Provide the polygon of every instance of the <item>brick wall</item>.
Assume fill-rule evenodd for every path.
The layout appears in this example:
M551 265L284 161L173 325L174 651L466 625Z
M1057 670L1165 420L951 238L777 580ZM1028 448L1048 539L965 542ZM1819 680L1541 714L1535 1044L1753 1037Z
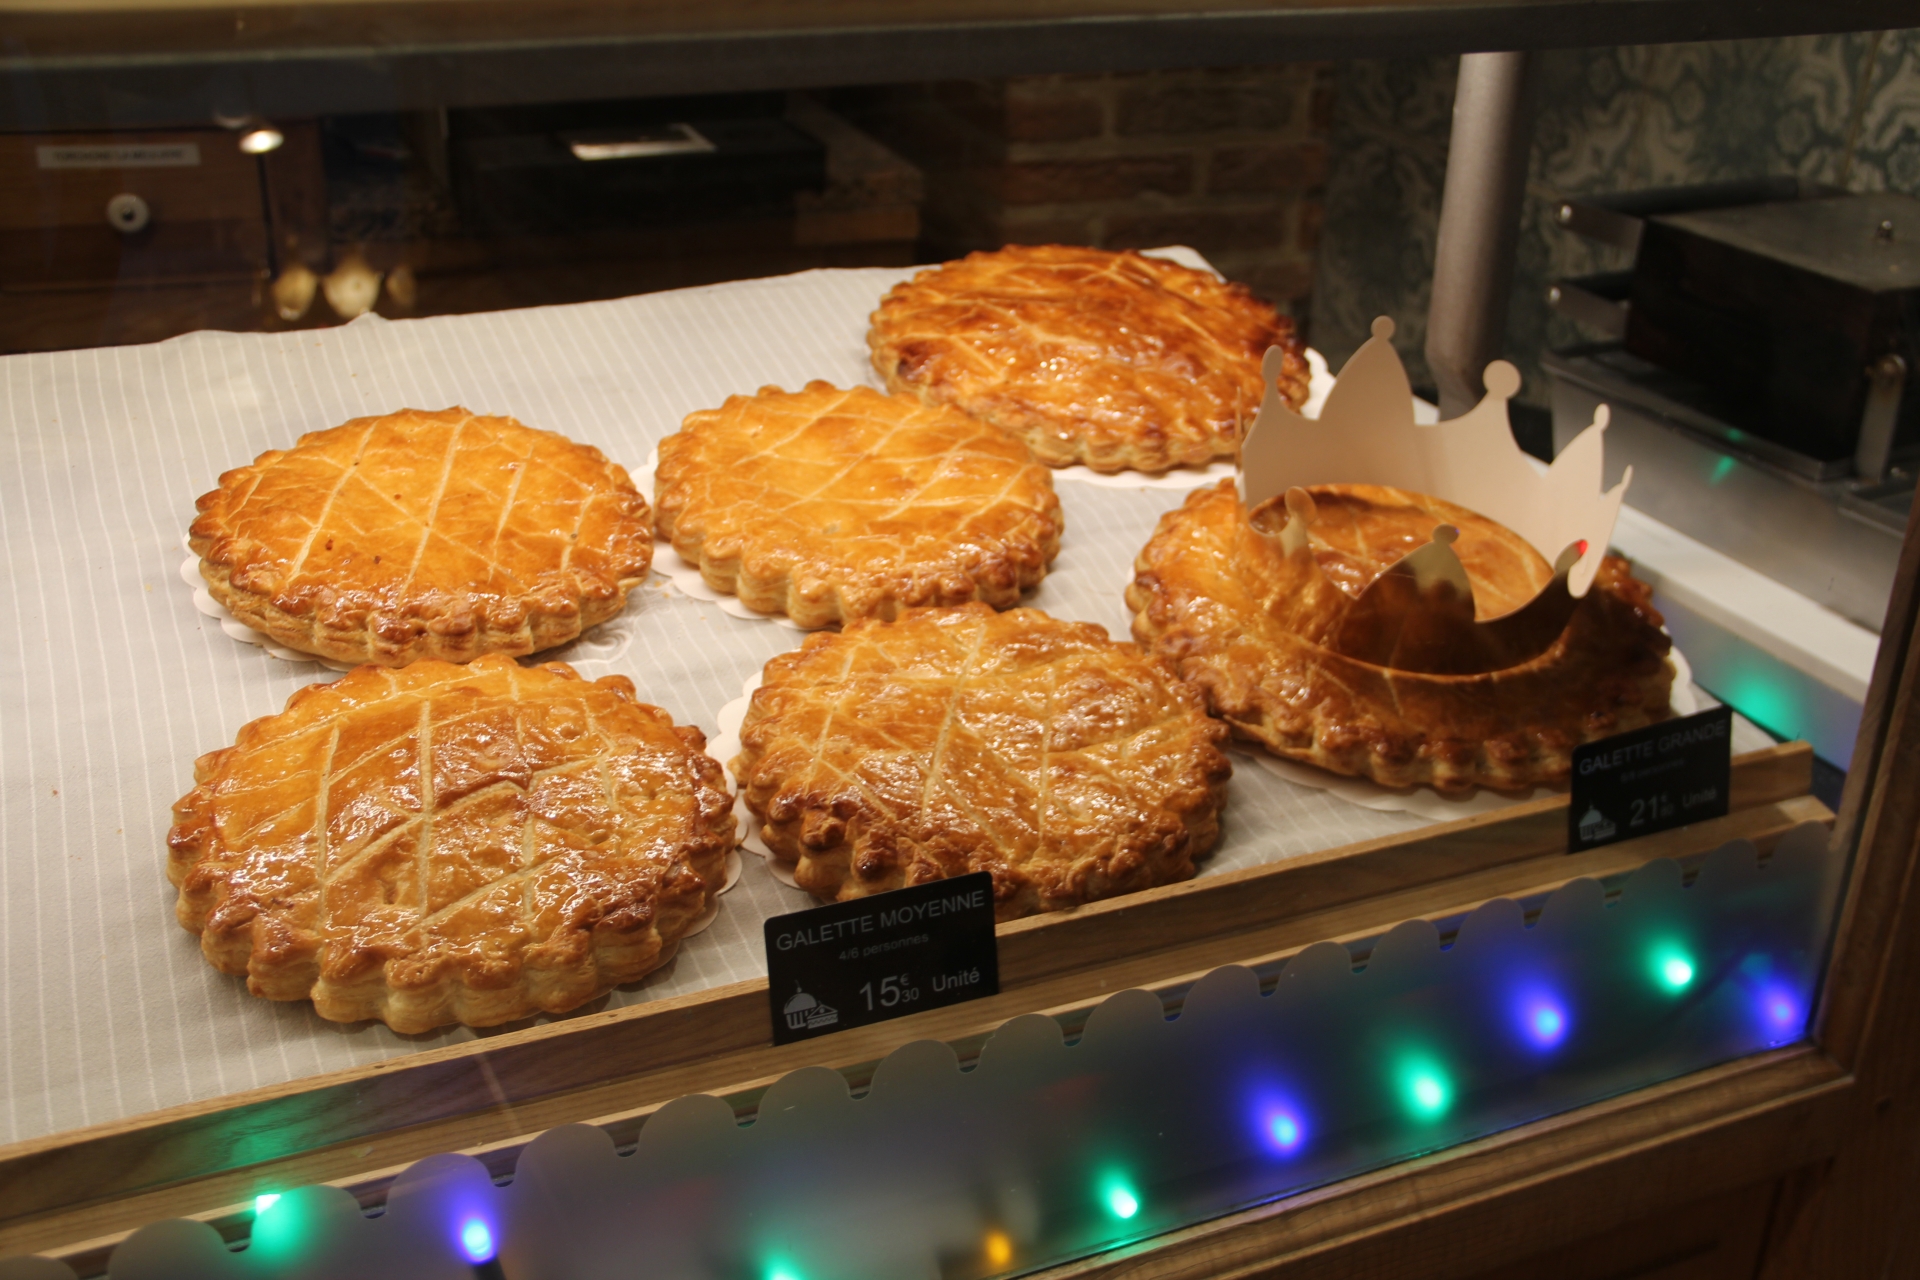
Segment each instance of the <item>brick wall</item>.
M927 177L923 248L934 259L1009 243L1063 242L1118 248L1183 242L1201 251L1226 274L1299 316L1310 302L1326 175L1333 81L1328 66L1302 64L1264 68L1040 77L896 86L842 92L835 104L919 165Z

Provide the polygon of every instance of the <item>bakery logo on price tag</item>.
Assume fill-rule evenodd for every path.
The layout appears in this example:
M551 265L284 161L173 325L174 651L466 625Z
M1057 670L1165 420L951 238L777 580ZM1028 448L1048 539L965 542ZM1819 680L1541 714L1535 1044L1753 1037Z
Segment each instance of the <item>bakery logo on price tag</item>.
M783 1044L977 998L999 992L991 876L977 873L767 919L764 925L774 1043Z
M1574 751L1569 816L1569 852L1577 852L1728 814L1729 808L1732 709L1726 706L1582 745Z

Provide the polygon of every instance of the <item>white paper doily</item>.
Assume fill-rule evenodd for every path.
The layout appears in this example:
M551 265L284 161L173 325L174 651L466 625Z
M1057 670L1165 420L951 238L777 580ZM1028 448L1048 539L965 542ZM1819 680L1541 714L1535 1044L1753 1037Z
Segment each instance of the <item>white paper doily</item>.
M762 674L757 672L744 683L742 695L724 705L717 714L718 732L709 745L709 754L729 764L728 773L731 778L730 762L742 749L740 731L753 693L762 684ZM790 887L799 888L791 867L778 860L762 838L760 824L744 799L744 787L740 779L733 778L735 797L735 815L742 835L739 845L764 859L769 870L776 880Z
M761 613L750 608L732 594L718 592L706 583L698 568L685 562L673 549L669 541L656 538L653 546L652 569L669 583L671 589L688 598L716 605L723 612L732 617L770 622L795 631L807 630L783 614ZM654 501L654 474L658 464L658 452L656 448L642 466L627 468L636 488L648 497L649 504Z
M671 584L672 589L689 598L717 605L726 615L747 620L765 621L796 631L807 630L783 614L767 614L750 609L734 594L717 592L707 584L697 567L687 564L673 549L670 542L657 540L654 545L652 567Z
M737 847L729 850L726 856L724 883L716 893L712 905L682 934L682 940L704 931L718 918L720 907L719 899L736 885L743 871L743 861Z
M260 648L273 657L290 662L318 664L336 672L345 672L353 669L353 664L344 663L291 649L276 643L269 637L243 624L210 595L199 572L200 557L191 551L187 538L183 537L179 545L187 554L180 567L180 576L193 593L193 602L197 611L218 623L222 631L233 639Z
M1382 812L1406 812L1437 821L1448 821L1488 813L1525 802L1567 792L1567 787L1537 786L1526 796L1479 788L1458 797L1445 796L1429 787L1391 788L1366 779L1350 777L1272 755L1256 748L1242 747L1239 753L1251 758L1258 766L1287 782L1324 791L1356 805ZM1691 667L1676 647L1669 652L1675 669L1670 705L1675 716L1693 715L1699 708L1693 689Z

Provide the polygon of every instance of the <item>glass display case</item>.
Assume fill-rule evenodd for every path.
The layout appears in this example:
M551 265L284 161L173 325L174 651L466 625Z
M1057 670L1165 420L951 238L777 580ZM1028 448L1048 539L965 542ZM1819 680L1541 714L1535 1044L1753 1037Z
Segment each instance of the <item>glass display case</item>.
M1641 197L1569 199L1561 224L1639 259L1628 273L1559 281L1554 304L1609 340L1545 354L1552 406L1522 402L1506 334L1539 49L1895 28L1900 5L1419 3L1383 8L1113 3L510 6L476 0L223 6L37 0L7 7L0 131L0 380L7 398L0 497L18 654L0 689L6 1031L0 1277L805 1277L1755 1275L1895 1274L1913 1265L1898 1209L1920 1119L1911 872L1919 852L1913 408L1907 196L1878 195L1847 299L1891 298L1870 323L1768 273L1760 302L1800 297L1797 332L1859 340L1800 381L1841 426L1814 476L1649 370L1711 364L1695 215ZM1329 60L1462 52L1428 311L1328 359L1305 312L1328 148ZM918 959L945 925L833 956L869 984L823 1000L768 956L790 915L984 870L994 905L990 975ZM1801 277L1842 278L1790 228L1766 251ZM1139 401L1174 425L1101 437ZM1768 482L1821 511L1786 528ZM863 538L857 563L819 550L846 526ZM1425 363L1391 340L1425 319Z

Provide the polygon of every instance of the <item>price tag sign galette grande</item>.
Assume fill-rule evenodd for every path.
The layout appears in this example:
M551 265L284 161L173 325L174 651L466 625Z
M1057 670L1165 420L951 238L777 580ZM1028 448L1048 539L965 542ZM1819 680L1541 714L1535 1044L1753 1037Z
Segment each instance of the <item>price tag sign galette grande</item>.
M1569 810L1569 852L1578 852L1724 815L1729 812L1732 708L1723 706L1579 746L1574 752Z
M784 1044L999 993L991 876L980 872L770 918L764 924L773 1043Z

